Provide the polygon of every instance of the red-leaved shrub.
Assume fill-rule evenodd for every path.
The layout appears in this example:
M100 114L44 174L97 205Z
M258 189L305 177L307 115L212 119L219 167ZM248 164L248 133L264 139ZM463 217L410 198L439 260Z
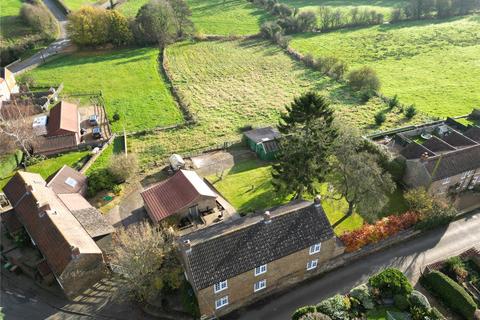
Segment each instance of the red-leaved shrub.
M394 235L400 231L407 229L415 224L418 220L418 213L409 211L400 215L392 215L381 219L372 224L364 224L360 229L344 233L340 238L346 247L345 252L352 252L357 250L368 244L375 243L388 237Z

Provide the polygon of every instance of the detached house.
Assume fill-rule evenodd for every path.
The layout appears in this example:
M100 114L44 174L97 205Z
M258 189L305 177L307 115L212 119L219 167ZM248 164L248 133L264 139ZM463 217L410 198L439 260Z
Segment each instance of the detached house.
M295 283L318 273L325 262L343 252L343 246L339 244L330 224L321 205L317 198L315 202L297 201L261 214L253 214L241 219L232 220L194 232L179 238L182 261L187 279L193 287L199 304L201 315L211 318L220 316L272 293L274 291Z
M104 276L105 266L100 241L112 233L113 229L105 220L98 211L89 204L80 193L83 188L84 181L80 180L78 173L74 173L64 167L47 183L39 174L24 172L17 172L4 188L4 192L13 209L2 214L2 220L5 224L10 234L14 235L24 230L40 253L27 255L25 249L19 249L11 248L6 255L10 263L18 266L26 273L36 278L40 277L47 283L54 281L58 283L68 297L74 297L99 280Z

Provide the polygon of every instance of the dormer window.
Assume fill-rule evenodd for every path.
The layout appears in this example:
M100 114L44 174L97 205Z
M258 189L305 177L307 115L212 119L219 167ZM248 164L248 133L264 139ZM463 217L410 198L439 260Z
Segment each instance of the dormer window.
M320 252L321 248L321 243L319 243L312 245L309 249L309 253L310 255Z
M219 282L214 285L214 293L217 293L224 290L228 288L228 285L227 280L225 280L220 282Z

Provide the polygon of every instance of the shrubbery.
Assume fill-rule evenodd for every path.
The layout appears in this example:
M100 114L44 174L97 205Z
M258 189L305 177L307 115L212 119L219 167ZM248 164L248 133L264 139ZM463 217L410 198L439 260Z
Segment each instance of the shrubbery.
M349 83L354 90L357 91L376 92L380 87L380 81L374 69L370 68L372 67L365 66L350 72L347 77Z
M20 15L23 21L37 31L53 40L58 31L57 23L54 17L46 7L41 3L36 0L29 3L24 3L21 8Z
M350 318L349 315L350 304L349 299L341 295L338 294L317 304L317 311L325 314L332 318L332 320L345 320Z
M129 178L137 171L138 167L138 162L136 156L133 154L128 154L127 156L123 154L119 154L113 156L110 161L108 169L109 172L114 179L115 182L119 183L123 183Z
M426 310L430 309L430 304L428 300L421 292L414 290L413 290L410 295L409 297L409 301L412 306L415 306L423 309Z
M305 306L296 310L292 316L292 320L298 320L303 316L307 314L312 313L316 311L316 307L314 306Z
M87 196L91 197L95 196L98 192L105 190L109 191L113 189L115 185L115 179L110 172L106 169L99 169L94 171L88 175L88 179Z
M385 112L381 111L377 112L374 117L376 125L380 126L382 124L386 121L386 116Z
M364 309L369 310L374 308L374 302L371 295L369 287L365 284L360 285L354 288L349 292L349 296L359 301Z
M330 320L332 319L328 316L322 313L316 312L312 313L310 313L305 315L300 318L300 320Z
M373 288L379 291L380 295L383 297L394 297L395 295L399 295L406 296L411 293L413 289L410 283L404 274L397 269L389 268L376 275L370 278L368 284Z
M412 226L417 222L418 218L417 214L413 212L407 212L401 215L392 215L377 221L373 224L365 224L359 229L349 232L344 233L340 238L346 247L345 252L353 252L368 244L374 243L393 235Z
M434 294L438 296L444 303L467 319L473 319L474 314L477 306L472 297L467 293L463 287L458 284L453 280L444 274L438 271L433 271L421 277L422 284Z

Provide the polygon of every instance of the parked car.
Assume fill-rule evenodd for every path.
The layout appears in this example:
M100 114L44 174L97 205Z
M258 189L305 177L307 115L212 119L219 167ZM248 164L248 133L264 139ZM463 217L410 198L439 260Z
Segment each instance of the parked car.
M94 127L92 131L92 135L94 139L101 139L103 135L102 136L101 128L99 127Z
M98 116L95 114L90 116L88 122L89 120L89 124L93 126L97 126L98 124Z

